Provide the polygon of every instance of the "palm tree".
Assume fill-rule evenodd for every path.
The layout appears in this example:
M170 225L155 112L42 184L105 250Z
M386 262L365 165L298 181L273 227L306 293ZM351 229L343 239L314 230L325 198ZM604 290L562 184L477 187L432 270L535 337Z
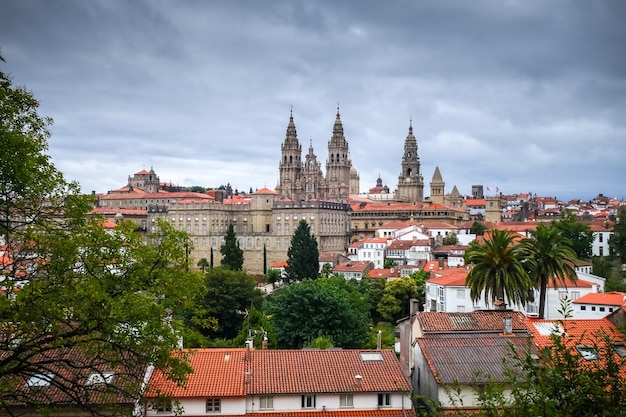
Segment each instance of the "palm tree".
M199 266L201 269L202 273L205 273L206 268L210 265L209 264L206 258L203 257L198 261L197 266Z
M577 259L576 254L571 246L571 241L562 234L560 230L554 227L550 227L540 224L532 234L531 238L526 239L522 242L525 249L525 254L528 259L525 265L529 274L540 292L539 299L539 318L545 318L545 310L547 287L549 280L553 287L557 287L559 283L564 284L567 278L575 282L577 278L573 265Z
M524 268L523 262L523 247L515 242L516 236L513 232L507 231L494 230L484 234L484 242L480 244L474 240L465 254L465 264L473 264L466 278L466 284L470 289L470 297L477 302L484 290L484 299L487 304L497 300L511 304L520 304L525 305L529 298L530 290L533 286L533 282Z
M326 277L327 279L333 272L333 265L327 262L323 264L320 272L322 276Z

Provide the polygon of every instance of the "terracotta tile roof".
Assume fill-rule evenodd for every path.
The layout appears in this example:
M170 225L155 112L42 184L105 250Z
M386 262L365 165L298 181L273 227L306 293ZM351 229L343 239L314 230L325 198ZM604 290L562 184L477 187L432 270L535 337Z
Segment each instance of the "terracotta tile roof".
M528 332L528 327L525 316L521 312L506 310L479 310L474 312L462 313L428 312L420 312L417 317L420 327L424 333L433 332L459 332L482 331L501 332L503 329L503 317L512 317L512 328L514 332L521 331Z
M252 378L247 387L248 394L279 394L317 393L386 392L410 391L411 388L393 351L389 350L372 351L358 350L262 350L252 352ZM361 352L379 355L383 360L364 361L361 356ZM356 375L362 376L360 386L356 386Z
M282 262L275 263L270 266L273 268L283 268L287 266L288 265L286 260L284 261L280 261Z
M583 296L573 301L574 304L592 304L603 305L622 306L626 305L626 293L618 292L609 292L607 293L590 293Z
M427 240L418 240L414 241L410 240L403 240L395 239L386 249L395 250L407 250L415 246L429 246L431 241Z
M333 269L334 272L363 272L372 267L373 263L370 261L348 261L350 262L343 263L336 265Z
M142 169L142 170L134 174L135 175L149 175L150 173L150 172L144 169Z
M467 206L485 206L485 199L465 199Z
M97 207L92 209L93 214L94 213L106 215L114 215L118 213L125 215L147 215L147 210L136 209L118 208L119 209L102 207Z
M246 416L257 417L309 417L312 415L320 414L326 417L415 417L415 412L411 409L399 410L373 409L371 410L337 410L329 411L323 410L292 412L273 412L247 413Z
M244 396L244 376L248 363L244 360L246 356L246 349L242 348L223 349L219 348L186 351L190 356L190 364L194 370L184 386L177 386L175 382L166 381L162 373L156 371L151 377L146 395L147 398L153 398L159 392L165 395L169 395L175 398L204 397L231 397Z
M461 334L449 337L430 337L418 338L417 342L432 373L439 384L450 384L454 383L467 384L475 382L486 382L488 377L493 381L502 382L506 381L505 375L508 365L504 361L511 353L511 344L521 352L531 348L530 338L528 333L513 335L504 335L489 333L475 333L473 334Z
M386 269L371 269L367 274L367 278L378 279L386 279L396 277L400 277L400 268L388 268Z
M465 268L445 268L447 269L433 271L430 278L426 281L429 283L445 286L460 286L464 287L466 281L468 270Z

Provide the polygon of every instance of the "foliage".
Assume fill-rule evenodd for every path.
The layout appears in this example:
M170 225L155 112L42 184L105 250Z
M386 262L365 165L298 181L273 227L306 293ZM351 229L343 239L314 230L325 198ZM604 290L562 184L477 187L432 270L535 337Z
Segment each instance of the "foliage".
M305 342L304 348L325 349L330 349L334 348L333 341L329 338L324 336L320 336L306 343Z
M565 280L569 279L576 282L577 276L573 266L577 260L576 255L570 245L570 240L563 235L560 229L539 224L533 233L531 238L524 240L522 246L527 259L524 265L539 292L539 318L544 318L548 282L554 287L565 284Z
M613 234L609 239L609 245L612 256L617 256L621 261L622 263L626 263L626 207L621 207L618 212L618 214L614 228Z
M207 338L234 338L242 328L244 320L244 312L252 307L260 308L263 297L261 291L257 288L255 278L242 271L235 271L225 268L217 267L208 271L206 277L205 292L198 295L195 301L196 310L188 311L186 316L187 324ZM204 326L207 320L216 319L216 326Z
M232 341L232 347L244 347L246 340L252 340L255 349L262 349L263 340L267 338L267 347L274 350L277 346L277 339L268 317L255 307L251 307L246 313L244 317L244 324L236 337Z
M609 258L604 256L594 256L591 261L592 263L592 274L602 277L609 278L612 272L613 272L614 266Z
M390 258L385 258L383 266L383 268L388 269L393 268L395 264L395 262Z
M224 238L224 244L220 248L220 252L222 255L221 266L230 269L234 271L238 271L242 269L244 259L243 258L243 250L239 247L233 225L230 223Z
M346 348L358 348L363 346L367 341L370 322L367 312L367 305L363 295L358 292L358 286L350 284L340 278L322 278L315 280L306 280L290 284L277 291L269 297L265 306L267 313L271 315L271 322L277 337L279 348L300 348L318 337L322 336L332 340L334 345Z
M317 241L310 231L310 227L305 220L300 220L291 240L290 246L287 253L287 265L285 269L287 277L289 281L300 281L307 278L317 278L319 266L319 254Z
M209 267L209 263L206 258L203 257L198 261L197 266L201 268L202 273L205 273L205 270Z
M281 279L281 274L280 270L274 269L269 269L265 275L265 282L273 284L280 281Z
M381 332L381 349L395 349L396 336L395 335L395 327L393 324L386 322L380 322L372 328L370 332L370 340L367 348L373 349L377 348L378 340L378 333Z
M3 269L2 293L6 296L0 297L0 409L4 412L16 402L36 408L42 414L48 413L56 400L48 397L42 390L16 390L31 376L61 370L88 374L104 367L111 370L129 371L126 375L107 385L108 394L138 396L147 366L152 365L172 380L182 382L190 370L184 354L177 348L180 337L185 335L185 330L171 312L188 306L192 295L202 284L199 274L190 272L185 261L186 234L172 229L166 222L158 222L158 235L151 236L148 245L132 223L122 222L114 229L104 229L104 218L90 214L93 203L92 197L80 195L78 184L67 183L46 154L51 119L37 115L38 103L26 89L14 87L10 78L0 71L0 233L12 262ZM72 397L76 406L95 416L103 411L89 404L85 379L53 377L48 382Z
M507 378L511 391L506 397L496 390L483 390L479 397L483 406L487 404L485 416L501 415L504 409L504 415L516 417L552 416L556 417L583 416L625 416L623 406L626 402L626 385L623 375L626 368L626 361L616 353L608 335L602 332L593 335L595 349L600 359L586 361L574 347L581 342L578 338L559 333L553 333L551 337L551 346L536 353L527 352L523 354L513 351L511 358L512 362Z
M449 233L442 238L442 244L445 245L457 245L458 243L458 238L456 234L457 233Z
M470 229L470 233L478 236L482 236L488 228L482 223L477 221L475 221Z
M561 232L561 234L571 242L571 246L575 253L578 259L591 259L592 255L592 248L594 237L589 225L578 221L576 215L569 210L566 210L561 213L560 220L552 222L552 226Z
M207 189L206 188L202 186L195 185L190 187L189 186L189 191L192 192L198 193L202 193L206 192Z
M364 295L370 317L374 323L384 320L378 311L378 304L382 297L385 289L386 281L387 280L381 279L363 278L359 283L360 289L360 293Z
M330 277L333 273L333 265L327 262L323 264L321 269L320 274L321 275L326 278Z
M411 277L404 277L395 279L386 283L382 297L379 302L377 309L379 313L384 319L395 323L399 319L409 315L410 299L419 297L416 283Z
M505 301L510 304L519 303L523 305L529 300L529 291L533 286L533 282L523 266L524 253L520 245L515 244L515 235L509 231L493 230L489 236L485 236L484 243L473 241L465 254L465 263L474 265L467 274L466 284L470 289L471 299L477 302L484 290L484 301L488 303L498 300Z

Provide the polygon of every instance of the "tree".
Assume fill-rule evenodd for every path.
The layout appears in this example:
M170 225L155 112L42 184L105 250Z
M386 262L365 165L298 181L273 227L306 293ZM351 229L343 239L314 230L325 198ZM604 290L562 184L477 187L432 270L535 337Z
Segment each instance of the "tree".
M576 255L571 246L570 240L563 236L560 230L552 226L545 226L539 223L531 238L524 239L523 246L525 255L527 259L524 265L539 292L539 318L545 318L545 307L547 291L549 281L555 288L559 283L564 285L566 278L576 282L577 276L573 266L577 260Z
M389 258L385 258L383 265L383 268L388 269L392 268L396 265L395 264L393 260L394 259Z
M476 221L472 224L471 230L470 228L470 233L478 236L482 236L485 232L487 228L483 223Z
M206 275L205 291L197 296L194 304L202 307L202 310L191 311L187 317L187 323L207 338L220 338L231 339L235 337L243 326L244 316L239 312L244 312L252 307L261 308L263 295L256 285L256 279L243 271L236 271L221 267L210 269ZM215 318L217 327L203 327L197 324L208 318Z
M378 311L383 318L391 322L394 322L403 317L408 316L410 305L410 299L419 297L416 283L411 277L403 277L386 283L382 297L378 304Z
M609 245L612 256L617 256L623 264L626 263L626 207L621 207L618 212L618 214L614 228L613 233L609 239Z
M213 269L214 267L214 256L213 247L211 247L210 252L210 262L209 260L210 268Z
M300 220L291 240L290 246L287 253L288 257L287 261L287 265L285 269L289 281L300 281L307 278L314 279L317 277L319 268L319 258L318 245L315 237L311 234L309 224L304 220Z
M494 230L489 234L484 236L484 243L472 242L465 255L465 263L472 266L467 275L466 284L470 289L470 297L476 302L484 291L484 299L487 304L497 300L513 304L519 303L525 305L529 298L529 291L533 286L533 282L523 266L522 262L524 253L521 246L515 243L515 235L509 231Z
M263 249L263 274L266 274L267 272L267 249L265 244L264 242Z
M267 313L271 315L271 322L277 338L279 348L301 348L306 344L311 343L317 338L322 336L332 341L333 345L346 348L356 348L363 347L367 342L370 322L367 311L367 304L363 296L346 283L345 279L337 278L321 278L316 280L307 280L296 282L282 288L271 295L264 306Z
M458 238L456 234L457 233L449 233L442 238L442 244L445 245L454 245L458 244Z
M67 182L46 154L51 119L37 115L38 103L27 90L13 86L9 76L0 71L0 217L0 233L12 262L3 269L2 294L0 298L0 409L7 414L16 402L45 414L61 401L96 415L104 410L89 403L89 391L96 389L85 384L85 378L92 372L101 372L103 368L122 371L123 377L113 379L106 389L109 394L138 397L146 370L151 364L173 381L182 381L191 370L182 351L177 348L180 337L186 334L181 322L171 312L188 305L192 295L201 285L199 274L188 271L185 256L186 234L172 229L166 222L157 222L158 234L151 236L149 244L145 244L145 237L135 231L135 225L122 221L113 229L103 228L104 218L91 214L92 197L80 195L78 184ZM45 390L23 390L24 382L35 375L52 375L47 381L51 387L64 391L64 397L48 397Z
M327 262L322 265L322 267L320 273L323 277L327 278L331 276L333 272L333 265Z
M558 221L553 221L552 226L561 232L561 234L571 242L571 246L575 253L578 259L591 259L592 255L592 247L594 239L594 235L588 224L579 222L575 214L568 210L562 212Z
M206 258L203 257L198 261L197 266L201 268L202 273L205 273L206 268L209 267L209 264Z
M269 269L267 273L265 275L265 282L273 284L280 281L281 279L281 274L280 270L274 269Z
M233 225L230 223L224 238L224 244L220 248L220 252L222 255L221 266L236 271L242 269L243 263L243 250L239 247Z

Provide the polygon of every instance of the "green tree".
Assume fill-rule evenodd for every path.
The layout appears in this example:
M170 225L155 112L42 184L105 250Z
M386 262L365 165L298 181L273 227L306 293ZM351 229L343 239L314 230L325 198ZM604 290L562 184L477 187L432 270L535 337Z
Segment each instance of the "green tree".
M487 228L483 223L476 221L472 224L471 230L470 228L470 233L478 236L482 236L485 232Z
M233 225L230 223L224 238L224 244L220 248L220 252L222 255L221 266L236 271L241 270L243 265L243 250L239 247Z
M241 314L252 307L260 308L263 300L262 293L258 288L254 277L242 271L236 271L221 267L217 267L208 271L206 275L206 283L204 293L198 295L195 304L202 307L202 310L190 311L187 317L187 324L207 338L218 338L231 339L235 337L242 328L245 316ZM205 320L215 318L218 324L215 328L197 325Z
M578 259L591 259L592 255L592 246L594 239L594 235L588 224L579 222L575 214L568 210L561 212L559 220L552 222L552 226L561 232L562 236L566 237L571 242L571 246L575 253Z
M296 229L291 239L290 246L287 253L288 258L285 270L289 281L300 281L307 278L313 279L317 278L319 267L319 258L318 245L315 237L311 234L309 224L304 220L300 220Z
M394 322L401 318L409 315L410 299L418 297L418 291L416 283L411 277L404 277L392 280L386 283L382 297L378 304L378 311L383 318L391 322Z
M188 189L192 192L201 193L203 193L206 191L205 187L200 186L196 185L192 186Z
M457 233L449 233L442 238L442 244L445 245L457 245L458 243L458 238L456 234Z
M335 346L347 348L358 348L364 346L367 341L370 322L364 295L358 293L341 278L321 278L316 280L307 280L293 283L280 289L269 297L265 306L266 312L271 315L271 322L277 337L279 348L301 348L306 344L322 336L331 340Z
M265 244L264 242L263 249L263 274L266 274L267 272L267 249Z
M367 304L370 317L373 323L377 323L383 320L383 318L378 311L378 304L382 297L385 289L386 280L382 279L364 278L359 283L360 288L359 292L365 295L365 299Z
M324 277L326 278L330 277L333 273L333 265L327 262L322 265L322 266L320 274Z
M383 268L388 269L393 268L395 264L393 260L394 259L389 258L385 258L383 266Z
M16 386L32 376L60 369L90 374L105 362L110 370L137 370L107 384L106 390L113 395L139 395L144 375L141 371L152 365L173 381L182 381L191 370L182 351L177 348L179 337L186 335L185 329L173 312L188 305L192 295L201 285L200 274L189 272L185 260L186 234L172 229L167 222L157 222L158 232L146 245L145 237L135 231L135 225L122 221L113 229L103 228L104 218L91 214L94 199L80 194L78 184L67 182L46 153L51 119L37 115L38 103L30 93L23 88L13 86L11 78L0 71L0 216L0 233L13 263L3 270L2 293L6 295L0 298L0 409L4 413L16 403L36 409L42 414L48 413L57 400L46 396L41 390L17 390ZM95 416L103 412L89 403L84 380L52 377L48 383L73 398L74 405Z
M472 266L467 275L466 284L470 289L470 298L476 302L484 291L484 301L489 304L496 300L500 300L509 304L519 303L525 305L529 298L529 291L533 286L533 282L523 266L522 262L524 254L522 246L515 244L515 235L509 231L494 230L488 235L484 235L484 243L472 242L465 255L465 263Z
M577 276L573 266L577 260L575 252L571 247L571 241L563 235L559 229L551 226L546 226L539 224L530 238L524 240L522 245L527 259L524 265L539 292L539 318L545 318L545 308L548 282L556 287L560 284L564 285L566 278L576 282Z
M203 257L198 261L197 266L201 268L202 273L205 273L206 268L209 267L209 264L206 258Z
M274 269L269 269L267 273L265 275L265 282L273 284L280 281L281 279L281 274L280 270Z
M275 333L268 317L263 314L260 310L254 307L251 307L244 316L244 323L239 333L232 341L232 347L244 347L247 339L252 339L254 348L257 349L262 349L264 338L267 343L267 348L272 349L277 348L277 342Z
M210 252L210 258L209 265L212 270L214 267L214 256L213 247L211 247Z
M610 251L613 256L617 256L623 264L626 263L626 207L621 207L618 212L618 214L615 225L613 233L609 239L609 245Z

